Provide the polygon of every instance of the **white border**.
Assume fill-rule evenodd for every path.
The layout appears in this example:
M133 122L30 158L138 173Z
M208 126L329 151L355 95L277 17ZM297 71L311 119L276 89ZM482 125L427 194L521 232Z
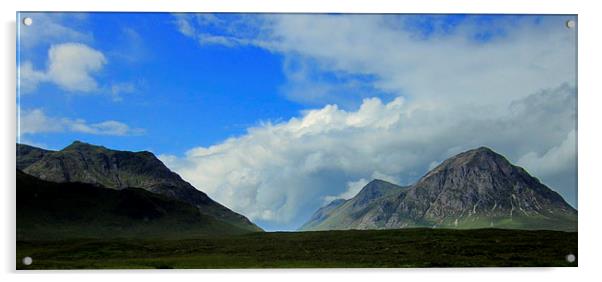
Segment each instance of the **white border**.
M253 0L220 1L216 0L195 1L191 0L123 0L77 1L60 0L46 1L22 0L1 1L2 32L0 80L3 88L0 129L3 134L0 177L3 181L1 203L2 214L0 250L1 250L1 281L103 281L120 277L158 281L163 281L173 274L175 279L189 281L243 280L258 281L306 281L312 279L357 281L372 281L384 279L456 281L464 281L468 278L491 281L527 280L534 281L570 281L597 277L597 266L600 262L600 211L602 198L599 171L601 136L600 96L602 92L599 86L601 61L599 53L602 48L600 41L602 11L596 7L596 1L565 0L529 1L508 0L492 1L440 0L388 1L383 0L363 1L355 0L339 1L317 0L271 0L267 1ZM210 270L164 271L49 271L29 273L16 273L14 258L15 149L16 123L15 94L15 25L16 11L151 11L174 12L317 12L378 13L497 13L546 14L578 14L579 42L579 121L578 125L579 167L579 268L525 269L503 269L481 268L470 269L332 270Z
M507 0L484 4L468 0L443 1L439 0L401 1L373 0L368 2L361 0L329 1L321 0L236 0L232 1L214 0L206 0L202 1L188 0L171 1L167 0L145 0L73 1L60 0L51 2L44 1L21 0L16 6L22 11L114 11L152 11L175 12L333 12L356 13L489 13L537 13L560 14L573 14L578 12L576 3L586 1L570 1L548 0L543 4L536 1Z

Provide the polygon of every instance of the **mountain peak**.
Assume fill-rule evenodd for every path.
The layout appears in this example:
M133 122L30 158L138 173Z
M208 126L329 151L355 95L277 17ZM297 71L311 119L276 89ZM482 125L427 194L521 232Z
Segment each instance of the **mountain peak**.
M73 143L59 151L54 152L50 154L46 154L46 158L40 160L26 168L24 172L45 180L57 182L78 182L97 184L107 188L120 189L131 187L150 189L157 185L170 185L178 187L184 187L192 189L188 183L184 181L176 174L171 171L158 159L153 154L146 152L134 152L113 150L103 146L95 145L80 141L74 141Z
M403 187L394 184L383 180L378 179L374 179L362 188L358 194L353 198L356 205L357 204L362 205L371 201L377 198L379 198L391 192L392 191L396 191L402 189Z
M490 148L485 146L481 146L475 149L470 150L468 151L472 151L476 153L483 154L490 154L492 153L497 154Z
M491 172L497 171L501 171L505 174L510 173L516 169L505 157L489 148L483 146L478 148L466 151L458 154L446 160L425 175L423 179L444 171L459 169L466 171L475 169L478 170L487 170Z
M70 146L78 146L85 145L92 146L92 144L77 140L75 140L75 142L74 140Z
M451 158L450 159L450 160L457 159L473 159L477 158L486 159L500 159L498 158L506 159L500 154L487 147L483 146L478 148L466 151L459 154Z
M76 140L66 147L61 150L66 152L73 151L78 151L82 152L83 151L90 152L90 151L98 153L109 154L121 153L126 154L132 156L136 156L159 161L157 157L153 153L149 151L139 151L135 152L131 151L127 151L115 150L99 145L92 144Z
M75 141L63 149L64 150L73 150L92 149L108 149L102 146L95 145L77 140Z
M368 185L385 184L391 184L393 183L384 180L378 179L374 178L376 179L374 179L367 184Z
M362 188L358 194L359 195L365 193L373 193L376 191L394 189L399 187L399 186L381 179L374 179L371 181Z
M501 219L505 217L510 218L539 216L552 217L562 214L573 217L576 211L566 203L559 194L553 191L523 169L514 165L503 156L486 147L482 147L464 152L450 158L421 178L414 186L406 200L421 204L418 214L424 219L441 222L458 219L466 224L471 220L471 216Z

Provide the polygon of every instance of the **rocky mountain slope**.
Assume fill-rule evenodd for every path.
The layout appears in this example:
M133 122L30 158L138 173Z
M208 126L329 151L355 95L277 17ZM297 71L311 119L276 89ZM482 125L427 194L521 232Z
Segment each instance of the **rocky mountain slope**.
M26 165L29 160L34 160L32 152L36 149L22 150L17 149L17 161L22 163L21 167L24 173L34 176L42 180L61 183L70 182L77 182L91 184L101 187L119 190L127 188L140 188L150 192L193 205L203 214L250 231L262 231L245 217L232 211L216 202L184 180L178 175L170 170L158 159L152 153L145 151L140 152L118 151L77 141L59 151L45 151L34 156L40 158Z
M380 193L366 193L373 190L374 183L387 183L376 180L370 183L352 199L339 203L325 215L323 211L318 211L311 220L302 226L301 230L358 229L384 229L414 227L479 228L487 227L533 229L567 230L575 231L577 227L577 211L572 207L558 194L527 173L524 169L513 165L502 156L488 148L482 147L456 155L445 161L422 177L416 184L404 188L390 183L378 185Z
M16 163L17 169L22 170L43 158L47 153L51 152L51 151L31 146L23 144L17 144L16 150L17 154Z

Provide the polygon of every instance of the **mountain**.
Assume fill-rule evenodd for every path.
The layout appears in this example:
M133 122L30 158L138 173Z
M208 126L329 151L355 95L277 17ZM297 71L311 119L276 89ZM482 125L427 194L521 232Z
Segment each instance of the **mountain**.
M120 190L108 189L90 184L71 182L60 183L44 181L17 170L16 180L17 186L17 240L45 240L75 238L158 238L162 239L175 238L185 238L219 234L242 234L250 231L201 213L192 205L138 188L125 188Z
M135 187L157 194L193 205L203 214L214 217L227 223L251 231L263 231L243 216L234 212L214 201L204 193L198 190L175 173L170 170L158 159L152 153L145 151L139 152L119 151L76 141L60 151L45 151L40 159L23 168L23 172L43 180L60 183L71 182L77 182L91 184L101 187L119 190ZM23 156L18 154L17 158L18 162ZM22 155L27 157L32 153ZM28 158L34 160L33 156Z
M403 187L381 180L375 179L362 188L360 192L354 197L348 200L338 199L323 207L314 213L308 222L306 222L299 230L321 230L344 229L381 229L381 226L376 222L379 220L366 220L374 217L378 217L378 213L385 213L385 210L391 208L389 203L382 200L398 194L403 194L408 187ZM351 225L354 228L344 228Z
M461 153L445 161L422 177L417 183L408 187L403 187L377 180L366 185L355 197L328 210L327 214L318 210L307 223L302 226L300 230L359 229L386 229L412 227L477 228L495 227L499 228L542 229L576 231L577 227L577 211L572 207L557 193L553 191L523 169L510 163L507 159L488 148L483 147Z

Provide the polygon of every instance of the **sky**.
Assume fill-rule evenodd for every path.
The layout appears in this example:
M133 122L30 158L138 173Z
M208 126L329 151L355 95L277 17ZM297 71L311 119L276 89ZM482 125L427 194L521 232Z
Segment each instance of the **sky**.
M577 207L577 140L576 28L566 28L566 20L577 20L575 16L484 15L231 14L107 13L20 13L19 18L31 17L32 26L18 25L17 63L18 67L18 142L58 150L77 140L121 150L154 152L168 167L219 202L244 215L266 230L294 230L303 224L316 209L335 199L351 198L366 184L375 177L401 185L410 185L449 156L480 146L487 146L521 166Z

